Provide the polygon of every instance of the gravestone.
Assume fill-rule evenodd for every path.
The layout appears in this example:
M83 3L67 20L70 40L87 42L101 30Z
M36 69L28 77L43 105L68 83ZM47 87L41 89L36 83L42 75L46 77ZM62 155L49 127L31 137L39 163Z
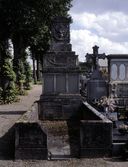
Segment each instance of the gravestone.
M106 118L87 103L82 103L81 96L79 91L80 77L80 72L78 62L78 56L71 50L69 27L70 19L63 17L55 17L52 22L51 30L51 34L52 38L50 48L48 52L43 56L43 91L39 101L36 103L34 103L33 110L28 112L23 115L21 119L17 122L16 126L15 135L15 158L19 159L21 156L21 159L53 159L51 160L59 159L72 158L76 157L78 158L88 156L94 152L94 157L98 155L103 156L109 153L111 149L112 139L112 123ZM98 48L94 46L94 55L92 56L98 55ZM94 67L97 72L97 61L94 56ZM36 108L38 103L38 109ZM107 140L104 142L105 138Z
M94 46L93 49L93 54L87 54L88 59L90 55L90 58L91 56L92 62L93 71L90 78L90 79L87 83L87 100L91 102L99 99L103 96L107 96L107 85L105 81L102 76L101 71L100 73L98 62L98 58L105 58L105 54L99 54L98 51L99 46L98 48L98 46Z
M78 56L72 51L70 41L70 35L69 30L70 18L60 17L55 17L52 22L51 30L51 34L52 38L50 48L48 52L43 56L43 92L40 99L39 104L39 119L68 119L76 114L81 103L81 97L79 91L79 84L80 76L79 74L80 72L78 64Z
M120 107L124 107L124 105L127 109L128 103L128 55L124 54L112 54L107 56L108 60L109 82L109 94L116 100L117 104Z
M95 71L93 70L98 69L99 65L98 60L101 59L105 59L106 56L105 53L101 54L98 53L98 50L99 48L96 44L93 48L92 46L93 52L93 54L88 54L87 52L86 57L86 61L92 63L92 71Z

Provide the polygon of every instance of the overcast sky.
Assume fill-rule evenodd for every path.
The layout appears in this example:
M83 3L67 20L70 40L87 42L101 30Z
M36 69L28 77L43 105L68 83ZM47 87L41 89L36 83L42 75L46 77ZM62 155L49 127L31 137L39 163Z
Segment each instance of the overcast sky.
M73 0L73 6L70 11L70 15L72 16L73 20L73 22L71 26L71 41L73 48L74 51L79 55L79 59L84 62L86 53L92 53L92 48L94 45L98 45L100 47L99 50L100 53L112 54L116 53L114 54L123 53L121 54L127 53L128 55L128 0Z

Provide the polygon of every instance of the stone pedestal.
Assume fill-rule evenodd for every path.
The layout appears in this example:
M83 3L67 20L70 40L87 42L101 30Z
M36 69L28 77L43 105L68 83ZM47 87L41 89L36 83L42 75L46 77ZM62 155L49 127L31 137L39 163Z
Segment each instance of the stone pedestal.
M44 95L46 96L42 96L42 98L39 102L39 119L42 120L65 120L77 117L79 111L79 107L81 104L81 97L78 95L70 95L52 96Z

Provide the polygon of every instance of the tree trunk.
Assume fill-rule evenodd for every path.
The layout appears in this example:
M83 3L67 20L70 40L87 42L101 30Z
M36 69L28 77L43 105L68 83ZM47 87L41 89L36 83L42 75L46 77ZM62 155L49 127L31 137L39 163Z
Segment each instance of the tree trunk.
M13 67L13 68L16 75L16 83L19 89L19 93L22 94L24 90L23 91L23 87L22 85L24 81L24 76L23 78L24 74L24 70L23 61L25 49L26 49L24 45L22 37L19 35L17 35L12 39L14 51Z
M37 81L41 81L41 70L40 72L41 68L39 57L37 57Z
M18 73L20 69L18 69L19 65L19 61L20 61L22 56L21 55L21 45L20 47L21 43L20 45L21 42L18 42L21 40L17 37L15 37L14 39L13 37L12 43L13 41L14 54L13 63L13 67L16 74L16 82L18 82Z
M6 53L7 55L8 44L8 40L6 39L2 41L1 40L1 76L0 74L1 81L2 93L3 101L5 104L6 96L6 89L8 85L8 80L7 80L5 75L2 75L2 73L6 72L3 70L3 65L4 67L7 56Z
M33 74L34 84L37 84L37 77L36 72L35 61L36 63L35 59L35 55L33 54L32 58L33 62Z

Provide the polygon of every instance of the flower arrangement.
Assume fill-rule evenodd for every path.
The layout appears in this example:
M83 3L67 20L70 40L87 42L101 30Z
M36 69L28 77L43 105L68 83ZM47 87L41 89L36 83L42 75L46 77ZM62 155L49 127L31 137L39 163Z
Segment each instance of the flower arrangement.
M101 97L101 98L98 102L98 106L102 106L103 107L105 112L114 112L116 107L115 101L112 97L108 97L105 96Z
M121 134L125 134L128 133L128 125L123 124L119 126L118 130Z

